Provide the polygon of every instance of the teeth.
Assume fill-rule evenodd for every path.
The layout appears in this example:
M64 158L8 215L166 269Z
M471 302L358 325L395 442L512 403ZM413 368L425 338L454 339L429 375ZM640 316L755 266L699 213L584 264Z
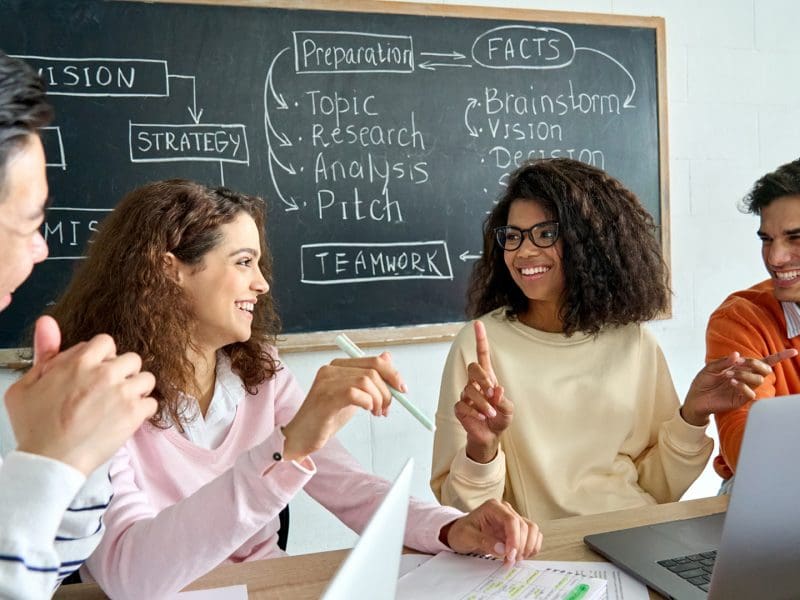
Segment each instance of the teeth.
M544 273L550 270L550 267L541 266L539 267L530 267L522 268L521 271L522 274L528 276L537 274Z
M248 302L236 302L235 304L239 309L244 310L251 313L254 311L254 303Z
M775 272L776 278L782 280L788 280L800 277L800 270L794 270L792 271Z

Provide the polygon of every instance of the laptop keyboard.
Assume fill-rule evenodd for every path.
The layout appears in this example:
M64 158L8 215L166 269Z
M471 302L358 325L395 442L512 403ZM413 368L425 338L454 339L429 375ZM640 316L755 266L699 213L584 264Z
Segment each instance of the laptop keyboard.
M702 590L708 592L712 571L716 556L716 550L704 553L696 554L664 560L658 561L658 564L666 568Z

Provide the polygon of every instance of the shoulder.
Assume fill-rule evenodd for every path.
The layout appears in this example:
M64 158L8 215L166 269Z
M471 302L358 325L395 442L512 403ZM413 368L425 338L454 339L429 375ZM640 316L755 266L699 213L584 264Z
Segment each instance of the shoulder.
M730 294L712 314L712 320L716 317L722 317L739 314L744 314L756 312L761 313L773 313L781 309L780 303L775 299L771 280L766 280L747 289L738 291Z
M783 308L774 296L771 281L768 280L750 288L731 294L712 314L709 320L707 330L707 336L727 336L735 332L740 335L750 332L754 335L766 335L766 332L773 332L769 335L778 335L783 336L785 332L785 319Z

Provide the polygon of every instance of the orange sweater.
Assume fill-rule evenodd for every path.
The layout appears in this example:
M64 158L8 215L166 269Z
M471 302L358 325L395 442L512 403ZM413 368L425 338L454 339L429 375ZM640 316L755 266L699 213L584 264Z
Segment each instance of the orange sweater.
M772 280L767 280L748 289L731 294L711 316L706 335L707 352L706 361L717 359L736 351L746 357L763 357L787 348L796 348L800 353L800 336L791 339L787 338L785 318L781 304L774 298ZM720 455L714 459L714 469L724 479L730 478L735 472L748 412L754 400L737 409L715 415L720 441ZM800 357L785 360L773 367L774 374L767 377L762 385L756 389L756 399L800 393Z

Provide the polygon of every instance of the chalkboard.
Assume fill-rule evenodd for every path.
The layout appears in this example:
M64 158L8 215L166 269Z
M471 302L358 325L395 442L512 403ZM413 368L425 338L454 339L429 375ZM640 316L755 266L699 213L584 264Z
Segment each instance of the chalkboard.
M466 283L481 246L481 222L502 190L507 173L527 157L569 156L604 168L633 188L661 226L662 244L668 254L663 19L375 2L324 3L212 4L76 1L0 0L0 49L24 58L43 74L58 117L44 132L52 203L43 226L51 256L15 294L13 304L0 315L0 348L19 347L22 331L64 287L90 236L124 193L150 180L183 177L261 195L269 205L268 237L275 259L273 288L289 344L319 345L334 331L355 330L357 339L395 340L428 332L451 333L464 317Z

